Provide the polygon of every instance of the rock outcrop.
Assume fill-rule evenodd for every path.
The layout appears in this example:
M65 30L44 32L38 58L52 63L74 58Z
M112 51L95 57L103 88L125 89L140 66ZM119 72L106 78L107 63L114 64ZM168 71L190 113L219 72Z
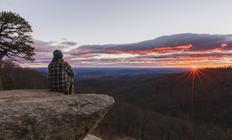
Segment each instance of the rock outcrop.
M103 140L93 135L87 135L84 140Z
M7 140L81 140L90 132L91 132L104 117L104 116L109 110L114 103L114 99L106 95L96 94L87 94L71 95L69 96L58 93L51 92L44 90L13 90L9 91L0 91L0 139Z

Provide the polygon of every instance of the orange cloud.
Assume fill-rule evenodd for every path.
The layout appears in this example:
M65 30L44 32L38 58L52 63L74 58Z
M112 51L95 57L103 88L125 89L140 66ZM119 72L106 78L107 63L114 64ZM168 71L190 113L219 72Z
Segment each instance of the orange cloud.
M66 60L70 61L73 65L102 65L107 66L111 65L126 66L126 65L131 66L164 67L192 67L193 65L199 67L212 67L230 65L232 64L232 43L231 36L209 35L187 34L182 35L177 35L161 37L156 39L136 43L128 44L120 44L98 45L92 45L82 46L76 47L77 43L70 41L64 41L59 43L38 41L37 40L36 47L37 58L36 63L47 63L51 59L52 55L51 53L53 49L58 48L64 50L68 50L65 53Z

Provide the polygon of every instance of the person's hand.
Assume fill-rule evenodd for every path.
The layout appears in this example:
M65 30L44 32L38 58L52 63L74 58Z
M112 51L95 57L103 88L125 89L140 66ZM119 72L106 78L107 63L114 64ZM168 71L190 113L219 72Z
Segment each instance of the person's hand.
M74 77L74 73L68 73L68 76L73 77Z

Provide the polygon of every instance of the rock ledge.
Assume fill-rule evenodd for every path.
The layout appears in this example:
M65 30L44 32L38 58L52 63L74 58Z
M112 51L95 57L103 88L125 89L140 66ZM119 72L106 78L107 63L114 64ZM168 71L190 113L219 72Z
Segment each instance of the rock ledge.
M104 117L114 103L114 99L106 95L98 94L87 94L71 95L69 96L58 93L46 91L47 90L13 90L9 91L0 91L0 139L9 140L81 140L90 132L91 132Z

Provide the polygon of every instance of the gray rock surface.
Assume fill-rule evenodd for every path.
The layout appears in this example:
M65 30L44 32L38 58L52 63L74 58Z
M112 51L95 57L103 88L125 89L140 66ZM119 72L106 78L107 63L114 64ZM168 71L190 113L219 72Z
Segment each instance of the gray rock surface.
M86 136L84 140L103 140L93 135L90 135L90 134Z
M91 132L104 117L114 103L114 99L106 95L96 94L87 94L71 95L69 96L54 92L50 92L45 90L13 90L9 91L0 91L0 139L3 140L82 140L87 134Z

